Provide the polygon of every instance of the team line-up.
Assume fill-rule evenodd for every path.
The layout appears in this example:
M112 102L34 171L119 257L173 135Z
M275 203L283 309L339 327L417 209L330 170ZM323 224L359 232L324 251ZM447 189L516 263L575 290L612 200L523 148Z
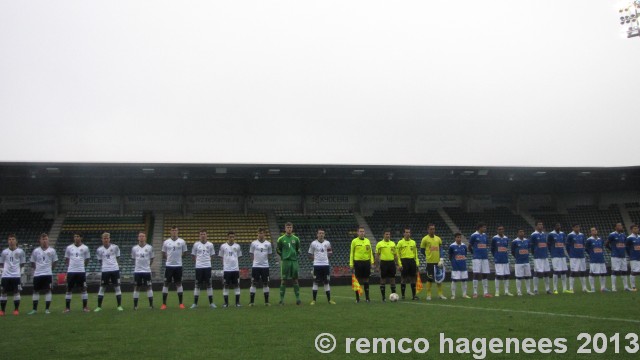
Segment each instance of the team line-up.
M467 299L467 256L472 254L473 298L478 298L478 287L481 280L484 297L492 297L488 287L489 253L493 256L495 272L495 296L500 296L501 282L504 286L504 295L514 296L509 290L509 253L514 257L517 296L522 296L521 286L523 281L528 295L537 295L539 278L543 278L546 294L558 294L558 283L561 279L563 293L573 294L575 277L580 279L583 292L595 293L595 276L600 277L600 292L616 291L617 276L621 276L625 291L636 292L636 276L640 275L640 238L637 225L631 225L629 235L625 234L622 224L618 223L606 240L601 239L596 228L591 226L589 238L580 232L580 225L574 224L570 234L563 233L558 223L553 231L546 233L542 222L536 222L535 231L526 239L524 229L518 229L516 238L510 239L505 235L503 226L498 226L496 235L489 241L484 223L480 223L465 245L461 233L455 233L455 241L445 250L441 238L435 234L435 225L431 224L419 247L411 237L411 228L405 228L401 239L396 243L391 240L391 230L385 230L382 240L378 241L374 251L363 227L358 228L356 238L351 241L349 265L353 272L356 303L364 292L366 303L370 302L369 282L372 271L379 271L382 302L386 301L386 283L390 286L392 300L396 300L396 270L401 272L401 297L405 300L406 284L410 285L413 300L419 300L416 294L420 281L418 251L426 258L426 300L431 300L431 287L435 281L439 298L445 300L442 287L444 276L444 256L448 257L451 264L451 299L455 299L458 282L462 288L462 297ZM26 253L17 246L16 235L9 234L7 247L0 256L3 271L0 286L0 316L4 316L9 294L13 295L15 315L19 315L22 270L26 260ZM49 246L47 233L40 236L40 246L33 250L29 259L33 269L33 308L28 314L36 314L41 293L45 296L45 313L49 314L52 295L53 269L58 259L56 251ZM65 313L70 312L73 289L80 289L84 312L89 312L85 269L90 259L90 250L82 241L82 234L74 233L72 243L66 248L64 257L67 268ZM293 223L285 223L285 233L277 239L276 251L281 263L280 305L284 305L287 284L293 287L297 305L301 304L298 278L301 241L293 232ZM188 251L186 242L178 236L178 228L174 226L161 247L165 268L161 310L165 310L170 284L175 285L180 306L183 310L182 259ZM102 233L102 244L95 253L101 265L101 280L95 312L101 311L105 290L112 285L117 301L117 310L122 311L119 264L120 248L110 242L110 234ZM192 308L197 308L201 288L206 288L210 308L215 308L211 278L213 257L216 253L214 246L207 238L207 229L201 229L191 251L195 264L196 278ZM252 268L249 306L255 305L256 286L262 286L265 305L269 306L269 259L273 252L271 242L265 238L266 229L260 228L249 250L253 264ZM330 261L332 249L323 229L317 229L317 239L310 244L308 252L313 261L312 306L316 304L318 289L322 283L329 304L335 305L330 292ZM149 304L153 309L153 294L150 269L154 259L153 247L147 243L145 231L138 234L138 244L131 249L131 257L135 260L133 302L136 311L141 290L146 292ZM231 231L217 252L223 263L223 307L229 307L229 290L234 289L236 307L240 307L240 282L238 258L242 256L240 245L235 242L235 233ZM606 286L605 248L611 251L611 291ZM587 254L589 258L588 287L586 261ZM534 266L532 271L530 263L531 254ZM553 291L549 282L553 277ZM627 263L628 255L631 272Z

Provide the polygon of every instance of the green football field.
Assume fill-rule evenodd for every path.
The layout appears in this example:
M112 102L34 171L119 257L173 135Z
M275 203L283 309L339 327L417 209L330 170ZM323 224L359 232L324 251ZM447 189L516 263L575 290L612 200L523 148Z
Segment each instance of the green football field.
M559 295L465 299L424 301L425 292L420 293L422 301L381 302L378 284L371 287L372 304L356 303L349 287L332 287L332 296L338 305L328 305L321 287L317 305L310 306L311 288L302 288L303 305L295 306L292 288L287 290L285 306L264 307L261 290L256 295L257 306L248 308L248 291L244 288L241 300L243 308L222 309L221 290L215 289L214 299L219 309L208 309L206 296L201 296L199 309L179 310L175 291L169 294L169 310L160 311L161 293L155 292L156 310L148 310L146 296L141 293L140 310L133 312L130 292L123 294L124 313L116 311L114 293L107 293L101 313L82 313L80 295L74 294L71 314L62 314L65 299L61 294L54 297L51 315L44 315L42 299L39 314L26 316L31 307L31 296L24 293L20 316L9 315L14 305L9 297L8 315L0 319L0 335L3 359L97 359L101 358L158 359L176 358L257 359L402 358L434 358L481 359L484 340L487 359L507 359L515 354L493 354L488 349L490 338L517 338L521 346L519 355L531 359L570 359L585 358L603 359L613 356L631 359L639 359L638 346L631 337L640 335L640 294L627 292ZM315 346L316 337L322 333L330 333L336 338L336 347L331 354L318 353ZM589 355L577 354L578 349L586 340L577 341L579 333L589 333L593 340L585 347L593 352ZM456 354L440 354L440 333L449 338ZM390 354L393 344L385 342L387 354L383 354L382 342L377 340L374 354L374 338L393 338L396 343L395 354ZM541 351L563 350L552 343L557 338L565 338L566 353L541 353ZM191 292L185 292L185 306L192 303ZM89 306L96 307L96 294L90 294ZM277 289L272 289L272 303L276 304L278 299ZM449 284L445 284L445 296L450 297ZM620 352L615 356L616 333ZM430 343L426 353L416 352L426 350L424 338ZM595 350L602 351L606 345L605 354L594 354ZM369 350L368 354L358 354L358 350ZM321 340L318 345L332 347ZM525 355L524 348L535 353ZM540 338L550 338L548 345ZM400 344L402 337L411 340ZM347 347L348 338L354 338Z

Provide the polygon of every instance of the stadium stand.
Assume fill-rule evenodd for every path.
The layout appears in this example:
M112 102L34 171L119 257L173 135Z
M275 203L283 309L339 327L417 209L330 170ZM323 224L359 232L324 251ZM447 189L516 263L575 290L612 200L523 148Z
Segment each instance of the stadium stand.
M241 269L241 278L246 278L250 276L251 261L249 251L250 243L257 238L257 228L266 228L266 239L271 242L271 238L268 228L267 214L261 213L254 213L244 214L227 211L196 212L186 216L174 214L167 214L164 219L163 239L170 238L170 230L172 226L177 226L179 230L179 236L187 242L188 248L188 256L183 257L183 275L185 279L195 279L195 267L191 255L192 244L199 240L199 231L203 228L207 230L208 238L215 245L216 255L212 264L212 269L222 271L222 264L217 255L220 245L225 242L229 231L234 231L236 235L236 241L241 247L243 255L239 260L239 265ZM164 274L164 264L162 264L162 271Z
M87 269L88 279L93 280L97 278L90 274L100 272L100 265L95 257L96 251L102 244L101 237L103 232L109 232L111 237L111 243L118 245L122 253L118 261L122 279L132 278L134 264L131 258L131 249L137 242L138 232L142 230L147 232L147 237L152 238L149 232L152 227L152 215L141 212L136 212L124 215L117 215L101 211L75 211L68 213L62 227L59 239L55 247L60 259L63 260L66 247L73 242L73 232L79 232L83 234L83 243L89 247L91 254L91 258ZM54 272L59 273L66 273L65 261L59 261Z

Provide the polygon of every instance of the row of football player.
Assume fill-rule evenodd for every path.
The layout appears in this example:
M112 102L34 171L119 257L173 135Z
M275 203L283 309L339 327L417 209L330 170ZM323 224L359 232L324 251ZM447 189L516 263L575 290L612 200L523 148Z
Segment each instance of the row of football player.
M428 224L428 234L422 239L419 250L426 258L427 300L431 300L431 284L436 281L439 298L445 299L438 276L444 277L443 259L446 255L451 260L452 298L455 298L457 283L462 282L462 296L466 298L466 282L468 278L467 255L472 255L473 297L478 297L478 284L482 281L484 297L493 297L488 289L489 261L489 251L493 256L496 278L495 296L500 296L500 283L504 283L504 295L511 296L508 279L510 275L509 253L515 258L515 271L517 295L522 295L521 284L525 283L527 293L534 295L538 293L539 278L544 278L545 290L548 294L558 294L558 282L561 278L563 293L573 294L575 277L580 278L584 292L595 292L595 276L600 276L600 291L607 292L606 279L605 248L611 249L611 291L616 291L617 277L621 277L625 291L636 292L636 276L640 275L640 239L637 225L633 224L627 237L621 223L616 224L615 230L604 240L600 238L596 227L591 227L589 238L581 233L579 224L573 224L571 233L565 234L558 223L550 233L544 233L544 223L538 221L534 232L526 239L524 229L519 229L516 238L512 240L505 236L504 226L498 226L496 235L489 241L484 222L477 225L477 231L470 235L468 244L462 244L462 234L455 234L455 242L445 251L441 238L435 235L435 224ZM369 279L375 258L380 269L382 298L385 299L384 286L388 281L391 286L391 292L395 294L395 281L396 265L400 268L402 281L401 286L402 298L405 297L406 284L410 284L414 301L418 299L416 295L419 261L417 244L411 237L411 229L405 227L402 239L396 245L390 238L390 230L385 231L383 239L377 243L374 257L369 240L364 237L364 230L361 226L351 245L350 263L358 282L364 289L366 301L369 301ZM590 260L589 273L590 291L586 283L586 254ZM629 256L631 272L628 274L627 254ZM530 256L533 256L533 272L530 263ZM550 278L553 278L553 291L550 286ZM566 274L570 274L568 287ZM533 279L533 291L531 291L531 279ZM356 290L356 302L360 293Z

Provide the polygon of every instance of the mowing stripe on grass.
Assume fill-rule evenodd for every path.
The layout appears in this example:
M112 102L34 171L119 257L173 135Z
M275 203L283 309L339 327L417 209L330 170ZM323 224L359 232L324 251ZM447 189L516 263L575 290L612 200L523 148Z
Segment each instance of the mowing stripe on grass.
M482 310L498 312L517 313L533 315L552 316L556 316L574 318L579 318L593 320L602 320L635 323L640 324L640 320L617 318L601 317L585 315L572 314L556 313L536 311L518 310L509 309L489 308L460 305L454 305L433 303L415 302L401 302L405 304L424 306L430 306L465 309L470 310ZM337 296L332 296L334 297L348 299L353 299L353 297Z

